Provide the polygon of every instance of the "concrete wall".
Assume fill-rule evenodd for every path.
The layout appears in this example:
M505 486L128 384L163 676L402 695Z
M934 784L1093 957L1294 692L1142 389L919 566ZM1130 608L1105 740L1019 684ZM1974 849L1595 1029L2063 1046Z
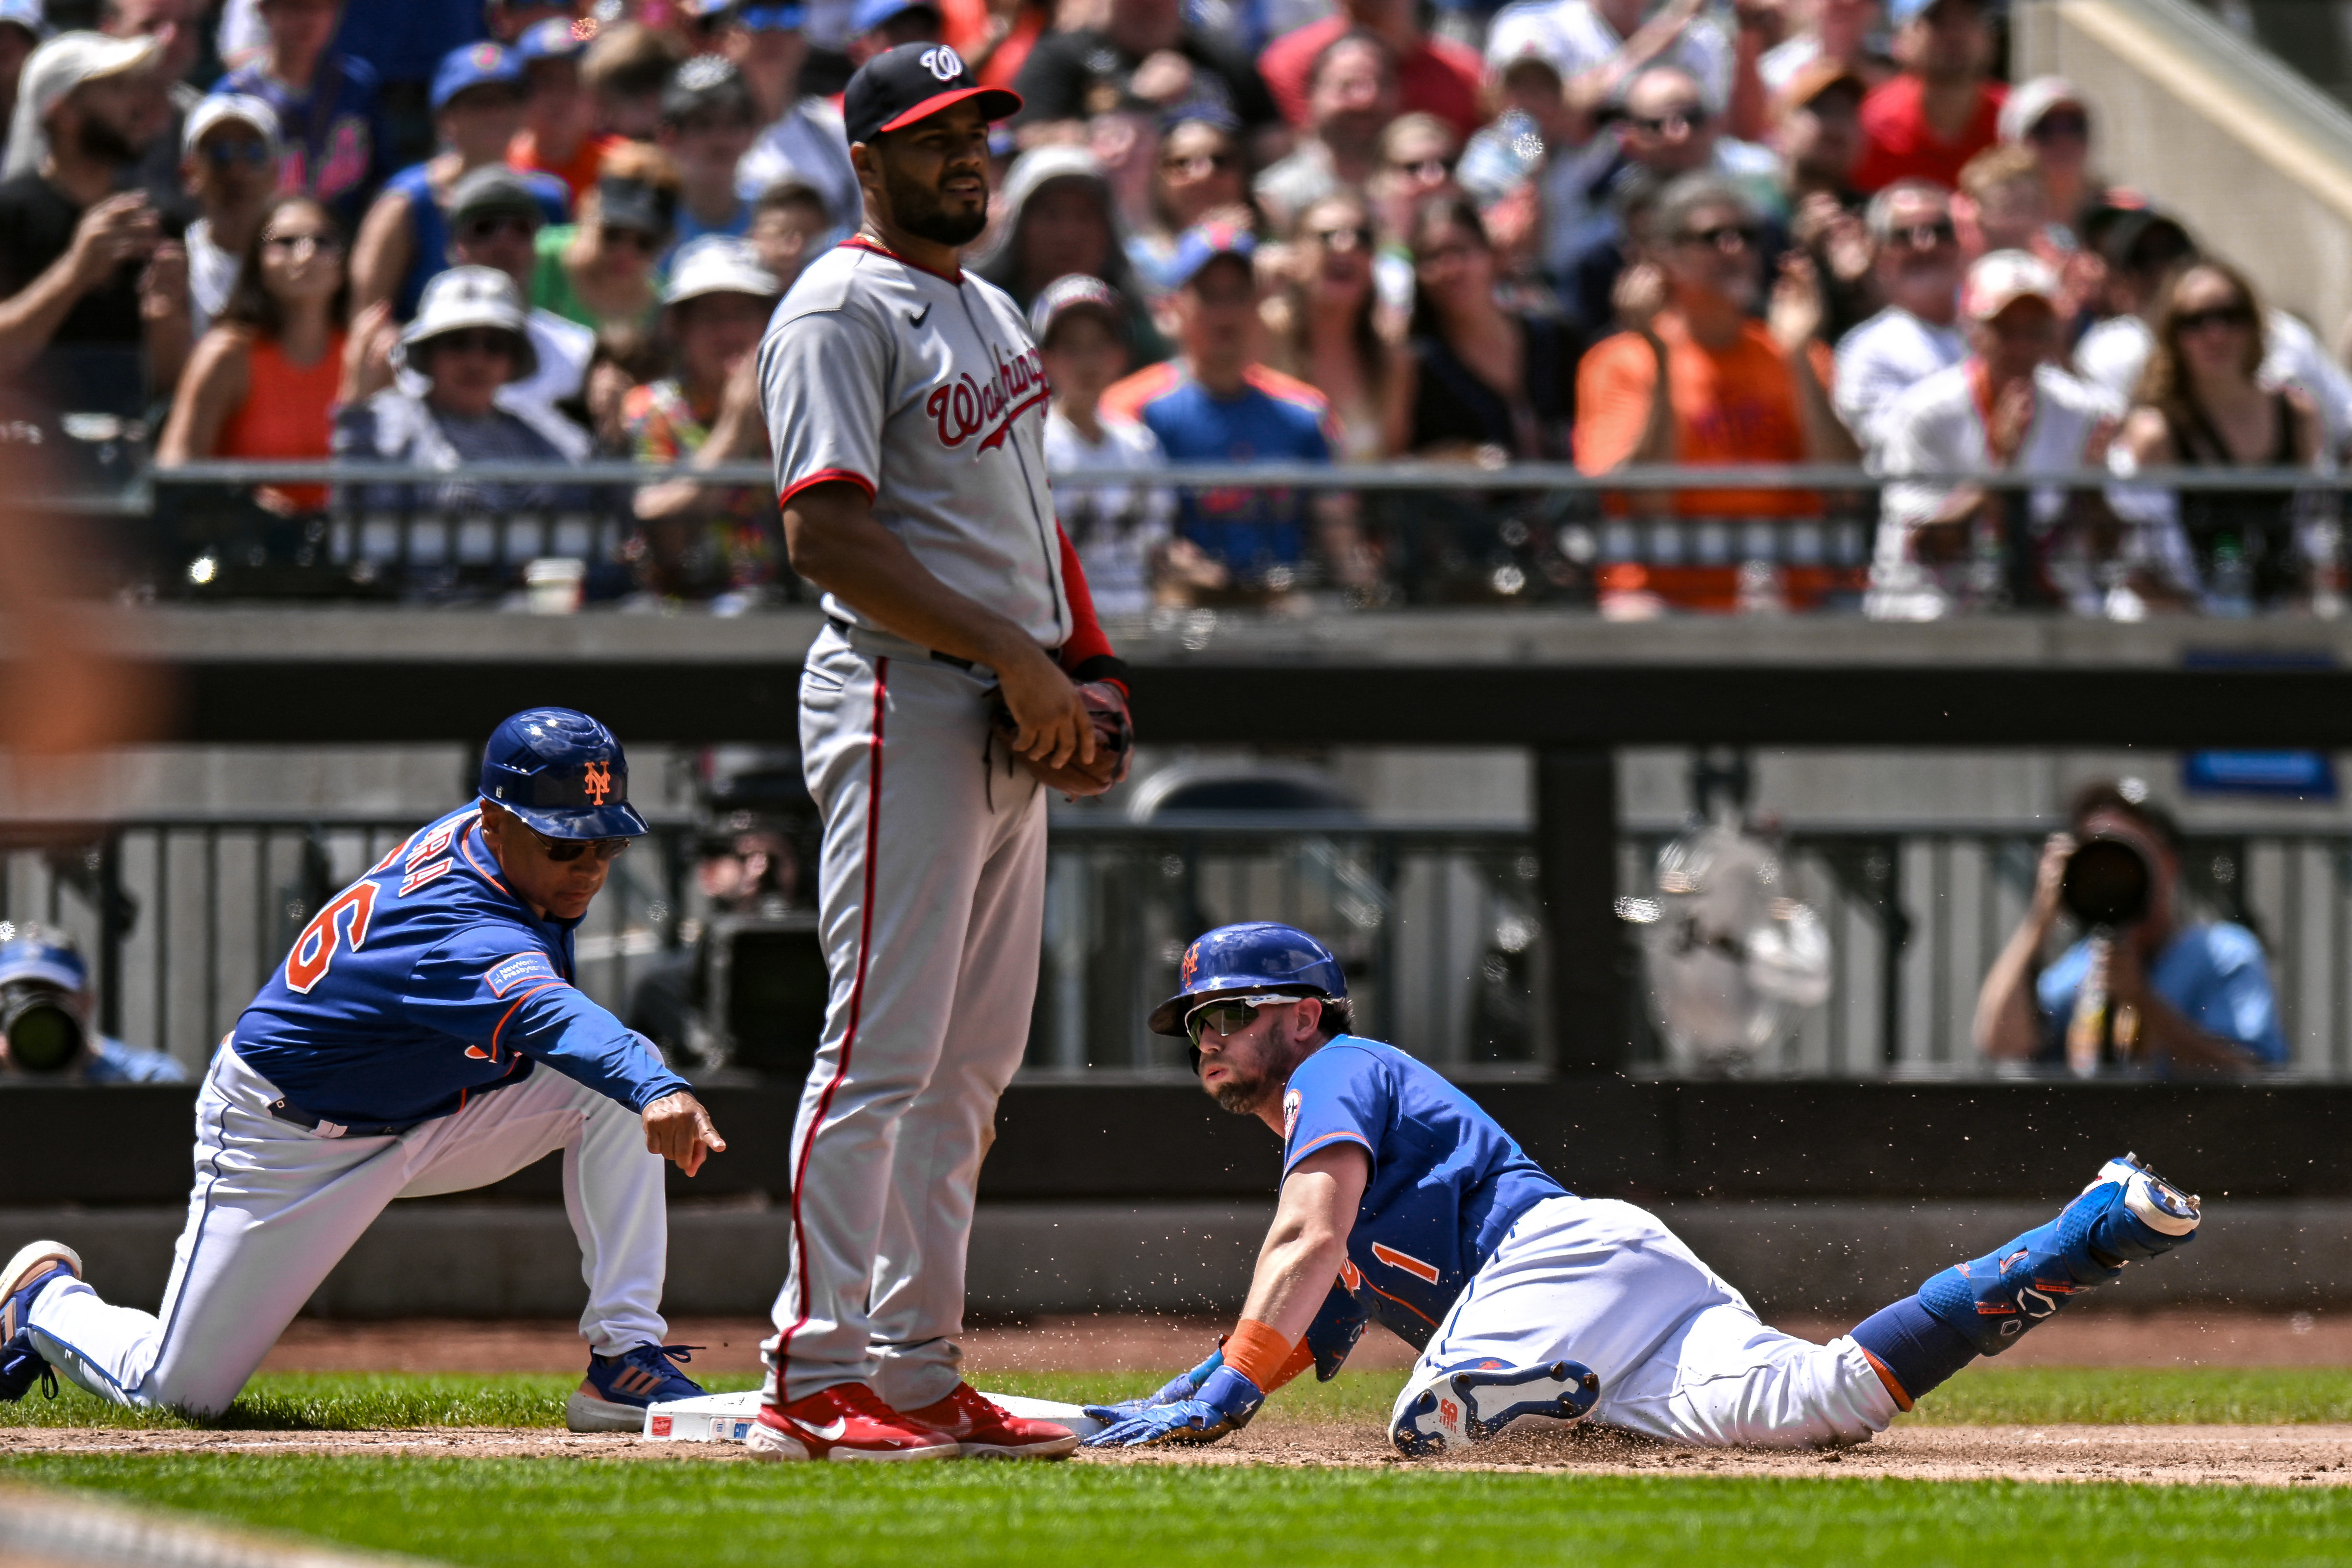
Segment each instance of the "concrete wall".
M2141 189L2183 218L2203 245L2243 267L2272 301L2306 318L2329 342L2352 309L2352 115L2268 55L2183 0L2020 0L2013 12L2012 74L2019 79L2055 71L2080 86L2094 110L2095 163L2108 180Z

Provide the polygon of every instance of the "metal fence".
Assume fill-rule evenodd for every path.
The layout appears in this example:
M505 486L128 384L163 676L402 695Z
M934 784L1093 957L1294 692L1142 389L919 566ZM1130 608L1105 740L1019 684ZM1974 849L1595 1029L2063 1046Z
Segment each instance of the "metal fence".
M1349 817L1199 815L1151 821L1057 820L1053 830L1044 947L1029 1067L1063 1072L1181 1069L1182 1043L1148 1033L1144 1015L1172 989L1183 942L1203 927L1244 918L1284 919L1324 935L1346 966L1362 1028L1449 1070L1545 1071L1548 966L1533 839L1508 827L1372 825ZM372 820L221 818L0 825L0 905L9 919L46 919L75 932L92 958L101 1029L198 1063L319 907L418 824ZM1985 1073L1970 1044L1969 1020L1981 976L2025 910L2042 837L2005 826L1924 831L1796 831L1780 844L1797 895L1819 910L1833 939L1833 984L1828 1003L1803 1015L1771 1071L1840 1077ZM2184 895L2191 916L2244 923L2265 943L2296 1074L2352 1079L2352 835L2268 832L2193 837L2184 858ZM674 959L710 914L692 874L695 831L667 821L621 860L577 938L583 988L617 1009L653 966ZM1620 893L1643 894L1665 833L1636 832L1621 840ZM1624 947L1637 1068L1659 1069L1661 1053L1642 1009L1641 964L1629 929Z
M1475 465L1399 463L1359 465L1188 465L1158 471L1056 476L1058 488L1158 487L1216 511L1250 496L1344 496L1367 546L1355 570L1319 552L1303 528L1301 554L1215 589L1196 584L1177 596L1192 602L1246 608L1307 596L1335 608L1539 604L1618 612L1857 612L1864 607L1884 480L1851 466L1654 467L1591 477L1566 465ZM708 563L683 591L674 563L649 576L648 561L678 543L635 520L631 504L639 486L679 475L764 496L772 481L759 464L672 471L612 461L577 465L472 465L457 476L434 470L316 463L209 462L144 472L120 490L68 498L91 549L90 570L112 594L173 599L360 598L522 603L532 561L576 561L586 602L650 592L709 597L729 608L813 599L771 539L747 589ZM2205 469L2147 472L2127 486L2097 470L1958 476L1997 494L2003 520L1978 528L1959 599L1970 610L2106 606L2106 613L2132 615L2140 601L2110 590L2171 571L2155 601L2234 614L2273 609L2337 613L2351 565L2332 513L2343 480L2298 470ZM265 508L252 499L264 486L308 508Z

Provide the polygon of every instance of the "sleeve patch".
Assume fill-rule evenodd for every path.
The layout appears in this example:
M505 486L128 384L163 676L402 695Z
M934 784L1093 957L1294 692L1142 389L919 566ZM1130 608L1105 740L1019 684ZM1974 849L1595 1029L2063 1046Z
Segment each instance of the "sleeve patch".
M544 953L530 952L516 955L502 960L489 968L484 976L485 983L494 996L502 998L520 985L530 981L560 981L551 959Z

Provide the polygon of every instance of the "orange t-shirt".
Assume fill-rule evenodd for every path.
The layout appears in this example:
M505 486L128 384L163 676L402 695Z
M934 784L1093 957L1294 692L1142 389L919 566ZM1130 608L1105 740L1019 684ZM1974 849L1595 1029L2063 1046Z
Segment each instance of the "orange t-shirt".
M1761 322L1748 321L1733 342L1717 350L1694 341L1680 317L1669 310L1656 317L1653 329L1665 348L1669 399L1675 420L1675 463L1692 466L1802 463L1808 455L1795 378L1787 361ZM1579 368L1574 452L1577 465L1590 475L1604 474L1624 461L1639 444L1648 422L1656 359L1641 333L1627 331L1612 336L1589 350ZM1815 515L1820 498L1809 491L1710 491L1679 493L1675 507L1685 514L1718 517ZM1826 387L1833 363L1826 347L1815 341L1808 350L1816 374Z
M331 413L340 388L345 340L341 331L331 334L325 350L310 367L295 366L287 359L278 341L255 337L248 350L247 396L225 423L215 455L223 458L322 460L331 456ZM316 510L328 504L325 486L292 486L270 488L270 494L290 510Z
M523 130L509 143L506 162L518 171L544 172L562 181L570 191L574 207L597 180L603 160L610 151L625 143L622 137L594 133L583 138L566 164L560 166L541 160L531 131Z

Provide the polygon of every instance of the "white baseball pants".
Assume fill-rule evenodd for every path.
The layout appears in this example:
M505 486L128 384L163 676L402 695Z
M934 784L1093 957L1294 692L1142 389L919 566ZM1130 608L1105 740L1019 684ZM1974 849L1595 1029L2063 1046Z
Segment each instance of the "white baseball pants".
M1706 1446L1810 1447L1860 1441L1888 1426L1898 1409L1863 1350L1847 1337L1819 1346L1762 1325L1742 1294L1719 1278L1654 1216L1617 1200L1561 1197L1543 1201L1520 1218L1442 1321L1396 1404L1397 1414L1444 1374L1490 1359L1517 1369L1565 1358L1580 1363L1598 1375L1601 1388L1589 1419L1659 1438Z
M826 1027L795 1123L789 1270L773 1311L777 1334L766 1343L770 1399L796 1400L839 1382L863 1382L900 1410L942 1399L958 1383L968 1246L978 1174L993 1133L995 1105L1024 1053L1040 959L1045 880L1046 792L993 735L989 711L992 675L950 665L895 636L829 626L811 649L800 695L805 779L824 816L819 921L831 978Z
M662 1342L667 1328L658 1310L667 1256L662 1160L646 1148L641 1117L620 1103L543 1065L517 1085L473 1099L461 1110L394 1136L329 1138L271 1117L267 1109L279 1092L224 1044L198 1093L194 1188L159 1315L106 1303L88 1283L64 1282L42 1292L27 1319L36 1349L78 1385L122 1406L215 1415L231 1403L282 1332L357 1239L393 1198L457 1193L490 1184L562 1149L566 1208L583 1249L583 1274L591 1293L581 1331L600 1354Z

